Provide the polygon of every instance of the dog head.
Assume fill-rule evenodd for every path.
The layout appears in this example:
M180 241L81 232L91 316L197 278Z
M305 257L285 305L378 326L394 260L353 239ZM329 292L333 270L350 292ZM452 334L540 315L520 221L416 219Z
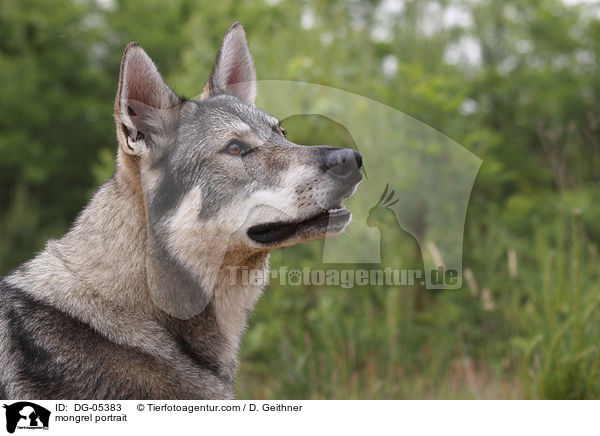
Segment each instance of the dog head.
M289 141L279 121L254 105L257 89L255 68L242 24L234 23L224 37L208 80L199 99L185 99L177 96L164 81L153 62L139 45L130 42L123 55L115 112L119 151L119 169L133 173L143 195L148 224L150 247L154 257L167 267L177 266L189 272L206 265L206 260L222 262L228 251L248 255L309 240L319 239L342 232L352 217L342 203L352 194L362 177L360 153L352 150L321 146L302 146Z

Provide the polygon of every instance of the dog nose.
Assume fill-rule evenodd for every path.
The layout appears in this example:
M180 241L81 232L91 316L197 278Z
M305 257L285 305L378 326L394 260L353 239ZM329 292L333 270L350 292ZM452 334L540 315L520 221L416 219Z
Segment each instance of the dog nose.
M357 174L362 165L362 157L360 153L354 150L348 149L336 149L329 152L326 157L325 162L326 170L339 177L344 178Z

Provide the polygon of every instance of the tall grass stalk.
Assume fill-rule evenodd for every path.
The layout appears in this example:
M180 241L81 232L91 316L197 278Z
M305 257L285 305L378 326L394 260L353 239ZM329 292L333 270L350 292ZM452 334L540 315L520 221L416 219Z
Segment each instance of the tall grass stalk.
M600 351L594 339L594 331L586 335L586 330L594 330L593 318L600 303L600 295L595 295L584 308L585 285L582 280L583 263L582 254L584 245L580 210L574 210L572 216L572 238L569 245L569 251L566 256L551 255L548 261L544 278L543 299L544 323L542 331L525 345L522 363L522 379L526 397L555 398L598 398L597 380L600 364ZM559 276L564 270L569 270L569 279L564 282L569 284L569 288L560 290L560 282L555 284L555 270ZM571 261L570 269L560 265L561 258ZM565 305L569 308L566 312L562 309Z

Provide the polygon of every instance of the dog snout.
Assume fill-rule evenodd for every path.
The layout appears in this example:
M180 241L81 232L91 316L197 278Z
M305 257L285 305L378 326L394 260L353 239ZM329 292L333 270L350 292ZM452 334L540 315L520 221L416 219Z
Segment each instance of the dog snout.
M360 153L354 150L348 149L334 149L327 154L325 158L325 165L326 171L335 176L342 179L357 179L358 182L362 177L360 169L362 166L362 157Z

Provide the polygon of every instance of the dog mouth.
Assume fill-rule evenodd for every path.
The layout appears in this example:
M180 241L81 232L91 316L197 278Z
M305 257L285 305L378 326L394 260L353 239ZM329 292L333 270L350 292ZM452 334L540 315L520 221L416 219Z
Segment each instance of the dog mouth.
M261 244L274 244L282 242L290 238L295 235L299 235L303 239L316 239L336 234L342 231L351 218L351 213L343 207L338 207L330 209L323 210L319 213L307 219L300 221L278 222L274 222L256 225L250 228L247 233L250 239Z

